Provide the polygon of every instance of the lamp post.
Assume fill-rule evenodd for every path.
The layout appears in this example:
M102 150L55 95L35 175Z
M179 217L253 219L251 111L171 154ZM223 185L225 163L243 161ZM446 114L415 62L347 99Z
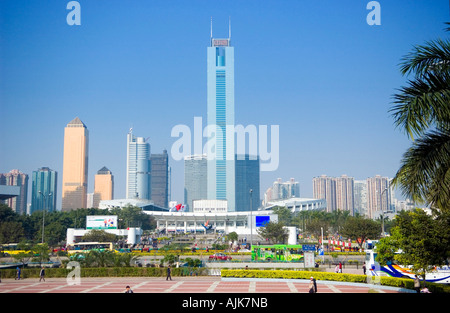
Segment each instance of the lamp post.
M252 218L252 194L253 190L251 189L250 189L250 246L251 244L250 249L252 248L252 238L253 240L252 236L253 232L252 228L253 230L252 223L253 225Z
M44 200L43 211L42 231L42 243L44 243L44 238L45 220L45 214L46 206L47 200L46 202L47 197L53 196L52 195L52 193L47 194L49 195L44 194L40 191L37 192L42 196Z

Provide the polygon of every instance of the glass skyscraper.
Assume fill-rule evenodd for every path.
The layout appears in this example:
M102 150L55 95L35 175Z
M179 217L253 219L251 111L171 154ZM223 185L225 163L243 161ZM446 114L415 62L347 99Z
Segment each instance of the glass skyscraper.
M236 182L235 186L236 196L236 204L235 211L248 211L252 210L255 211L259 208L260 202L260 164L259 157L256 156L252 157L247 154L245 155L236 155L235 164L235 176Z
M208 177L207 182L207 191L208 199L228 200L228 207L229 211L235 211L235 173L234 150L234 49L230 43L230 34L228 39L217 39L212 37L212 26L211 28L211 41L210 45L207 49L207 127L210 132L210 136L207 143L207 173ZM227 134L227 127L233 131Z
M150 150L150 144L146 142L146 139L142 137L135 137L133 134L131 129L127 136L127 169L126 192L126 199L142 199L151 200L151 173Z
M187 211L192 211L193 207L193 200L203 200L207 198L207 160L206 155L189 155L184 158L184 169L185 173L184 190L184 202L187 207Z
M169 178L169 174L168 157L167 150L163 150L163 154L151 154L151 198L155 205L165 208L169 207L168 206L168 196Z
M52 212L56 211L57 184L57 172L47 167L43 167L36 171L33 171L32 176L32 194L30 214L36 211L40 211L44 210L47 212Z

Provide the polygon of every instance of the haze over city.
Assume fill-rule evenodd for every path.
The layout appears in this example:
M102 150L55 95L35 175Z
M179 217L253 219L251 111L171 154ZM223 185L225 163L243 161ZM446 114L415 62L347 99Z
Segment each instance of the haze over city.
M449 16L449 1L378 1L381 7L381 25L368 25L368 1L227 1L114 1L102 2L81 0L81 25L68 26L66 1L16 1L0 2L0 147L0 174L17 169L29 175L43 166L58 171L58 191L62 182L64 126L76 117L80 118L89 130L89 176L88 191L92 193L94 174L105 165L113 173L115 183L114 198L125 198L126 160L126 141L129 128L138 136L148 138L152 153L160 153L165 149L170 150L176 138L171 137L171 130L179 123L193 128L195 116L206 120L206 49L209 44L211 17L215 38L227 37L231 20L231 41L234 48L235 68L235 125L279 125L279 165L276 170L261 172L261 195L279 177L286 181L293 177L300 183L301 197L312 197L312 178L324 174L331 176L347 175L359 179L380 175L393 178L410 143L406 135L395 128L389 110L392 106L392 96L408 79L400 74L398 63L414 46L446 35L444 28ZM171 170L171 200L183 201L184 174L183 161L168 159Z

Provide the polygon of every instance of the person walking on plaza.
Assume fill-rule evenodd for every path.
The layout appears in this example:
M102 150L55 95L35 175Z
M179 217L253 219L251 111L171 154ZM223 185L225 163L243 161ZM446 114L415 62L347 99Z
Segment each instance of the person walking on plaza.
M131 286L126 286L126 290L125 293L134 293L130 287Z
M420 294L420 281L417 275L415 275L414 282L414 288L418 294L419 292Z
M363 270L363 274L366 275L366 264L364 263L362 268Z
M15 279L18 280L20 280L21 271L20 267L18 267L16 268L17 272L17 275Z
M342 273L342 264L343 263L339 262L339 273Z
M170 280L172 280L171 275L171 270L170 265L168 265L167 270L167 275L166 279L167 281L170 277Z
M310 279L309 287L307 288L309 288L308 292L311 293L315 293L316 291L314 279L312 276Z
M38 281L44 280L45 283L45 270L43 266L40 271L40 280Z

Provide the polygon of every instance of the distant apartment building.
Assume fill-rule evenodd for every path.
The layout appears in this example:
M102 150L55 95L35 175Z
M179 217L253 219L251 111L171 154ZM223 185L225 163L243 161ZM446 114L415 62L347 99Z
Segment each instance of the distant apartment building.
M359 214L363 216L367 215L367 181L365 180L355 180L354 183L354 212Z
M32 177L32 184L31 203L30 214L36 211L56 212L57 188L57 172L47 167L43 167L33 172Z
M392 208L391 204L392 194L390 183L390 179L387 177L381 177L379 174L374 177L367 178L367 215L369 218L373 218L383 212L391 212L393 208Z
M332 212L337 210L348 211L353 215L354 213L354 178L343 175L339 177L329 177L325 175L321 175L320 177L313 177L313 197L316 199L325 199L327 202L327 212Z
M20 195L12 198L6 199L3 203L10 207L13 211L19 214L27 214L27 206L28 184L28 179L29 179L28 175L23 173L15 168L8 173L0 174L0 185L11 186L15 186L20 187Z

